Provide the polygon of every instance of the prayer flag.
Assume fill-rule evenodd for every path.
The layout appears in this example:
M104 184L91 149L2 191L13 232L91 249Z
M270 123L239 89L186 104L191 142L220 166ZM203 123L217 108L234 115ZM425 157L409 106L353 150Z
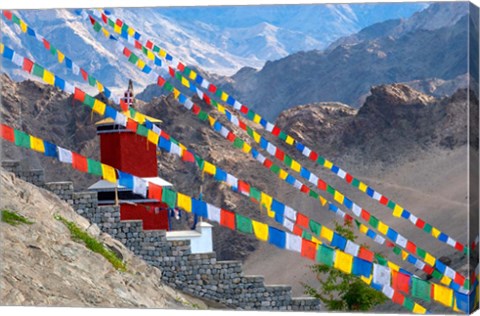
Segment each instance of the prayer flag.
M268 225L263 223L252 220L253 229L256 237L260 240L265 241L269 240L268 239Z
M252 234L253 232L252 220L250 218L246 217L243 216L237 213L236 216L236 226L238 231L248 234Z
M220 221L220 225L224 226L232 230L235 230L235 213L222 209L221 208L221 212L220 217L221 215Z
M183 209L188 212L192 212L192 202L191 197L188 196L181 193L177 193L177 205L178 207Z
M334 268L338 269L343 272L349 274L351 274L352 270L353 260L353 256L350 255L336 249L335 254Z
M176 205L177 193L167 188L163 188L162 191L162 202L166 203L170 208L174 208Z
M117 181L116 172L114 168L110 166L106 165L102 163L101 165L102 171L102 175L103 179L107 180L107 181L115 183Z
M332 267L333 266L335 251L334 249L329 247L325 245L320 245L317 252L316 261L320 263L324 264L330 267Z
M160 201L162 200L162 187L153 183L150 182L149 184L148 191L148 198L150 199L154 199Z

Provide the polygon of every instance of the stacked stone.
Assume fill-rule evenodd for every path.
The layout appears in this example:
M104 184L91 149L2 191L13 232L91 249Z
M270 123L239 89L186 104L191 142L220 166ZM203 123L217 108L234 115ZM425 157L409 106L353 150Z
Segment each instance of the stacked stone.
M2 161L2 166L6 171L14 173L17 177L25 181L33 184L40 187L44 187L45 184L44 171L40 169L32 170L22 170L21 166L19 161Z
M95 192L74 192L72 196L73 203L73 207L75 210L79 215L83 215L85 213L95 214L98 206L98 202L97 193ZM72 189L73 191L73 186Z
M69 205L73 206L74 203L73 198L73 191L74 193L73 183L68 181L64 181L66 182L53 182L45 183L45 188L58 196L63 200L67 202Z

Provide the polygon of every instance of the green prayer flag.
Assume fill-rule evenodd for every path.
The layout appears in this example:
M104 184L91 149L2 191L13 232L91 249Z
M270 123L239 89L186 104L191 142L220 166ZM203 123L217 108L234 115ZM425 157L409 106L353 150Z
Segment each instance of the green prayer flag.
M359 187L359 183L360 183L358 179L354 178L352 181L352 186L359 188L357 187Z
M182 76L179 72L175 72L175 78L180 81L182 80Z
M325 161L325 159L324 158L320 156L319 158L318 156L317 162L318 164L323 165Z
M157 53L160 52L160 48L158 46L154 45L153 50L153 51Z
M329 185L327 185L327 189L326 191L332 195L336 194L335 193L335 189L333 188Z
M15 143L16 145L21 147L30 148L30 136L27 134L21 131L15 129L14 131Z
M312 190L309 191L309 196L314 198L317 199L319 198L319 194Z
M395 246L393 249L393 252L398 255L402 254L401 253L401 249L400 248Z
M38 77L43 78L44 70L44 68L35 63L33 66L33 72L32 70L33 75L37 76Z
M146 56L148 53L148 49L144 46L142 46L142 51Z
M255 113L251 110L250 109L247 113L247 117L249 120L253 120L255 115Z
M394 202L390 201L387 203L387 207L393 210L394 209L396 204Z
M425 224L423 230L428 233L431 233L432 229L432 226L430 224L426 223Z
M282 131L278 134L280 135L278 136L281 140L285 141L287 137L287 134Z
M376 217L372 216L370 216L369 223L373 228L378 228L378 225L379 221Z
M88 105L91 108L93 108L95 100L94 98L87 94L85 94L84 104Z
M252 220L237 213L236 216L236 227L238 231L249 234L252 234L253 232Z
M110 27L114 27L115 23L112 21L114 20L108 19L108 24Z
M286 166L291 167L292 163L292 158L288 155L284 155L284 162Z
M20 19L14 14L12 14L12 22L18 25L20 25Z
M170 92L171 92L173 91L173 87L170 82L166 81L168 82L165 82L164 87L164 89Z
M433 278L438 279L438 280L442 279L443 276L444 275L437 270L434 270L432 274Z
M148 128L143 125L138 124L137 127L137 134L138 134L142 136L147 136L148 134Z
M208 118L208 113L204 112L206 111L201 110L198 115L198 118L202 121L206 121Z
M379 255L377 254L375 254L375 257L378 263L379 264L383 266L386 266L387 264L387 260Z
M322 263L330 267L332 267L333 266L334 250L333 248L328 247L324 245L320 245L320 246L317 251L316 256L316 261L320 263Z
M309 232L305 231L303 231L302 236L302 238L309 240L311 240L312 236Z
M95 87L96 85L96 79L90 75L88 75L88 82L90 86Z
M132 52L128 60L128 61L133 64L136 64L139 59L139 57L133 53Z
M235 148L242 149L244 144L244 141L238 137L234 140L233 144Z
M312 232L318 236L320 235L320 230L321 232L322 225L317 222L310 219L309 223L309 227Z
M55 47L51 46L50 51L52 55L56 55L57 51L57 49Z
M102 172L101 163L97 161L87 158L87 161L88 173L99 176L102 176Z
M102 27L101 27L100 23L96 22L95 23L93 27L96 32L99 32L100 31Z
M281 169L280 168L278 165L272 165L270 169L270 170L276 174L277 175L279 174Z
M403 304L403 308L404 306L407 310L412 311L414 307L415 302L411 299L410 298L405 296L405 298Z
M417 255L423 259L425 258L426 252L422 249L417 247Z
M200 156L196 155L195 154L194 158L197 165L202 171L204 166L204 161Z
M162 202L166 203L170 208L174 208L176 205L176 201L177 193L167 188L163 188L162 193Z
M261 194L259 190L253 187L250 187L250 197L255 199L256 201L260 201L261 199Z
M255 137L253 135L253 130L248 126L247 125L246 130L247 134L251 137Z
M412 281L411 292L412 297L415 298L421 299L425 301L430 302L431 298L431 287L430 283L421 279L414 277L411 278Z

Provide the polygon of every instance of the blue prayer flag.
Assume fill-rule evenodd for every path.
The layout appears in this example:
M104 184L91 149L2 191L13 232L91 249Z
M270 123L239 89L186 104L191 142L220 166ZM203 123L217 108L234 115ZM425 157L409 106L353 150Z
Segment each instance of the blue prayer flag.
M366 260L361 259L357 257L354 257L353 262L352 274L356 275L357 276L363 276L367 278L369 278L372 272L373 263Z
M205 202L203 201L192 198L192 211L193 213L203 217L208 218L207 207Z
M268 227L269 231L269 243L274 245L278 247L279 248L283 249L285 248L286 240L286 236L285 232L270 226Z
M129 189L133 189L134 185L134 183L133 176L129 174L123 172L119 170L118 169L119 185L120 185L125 187Z
M332 246L337 248L343 250L345 249L347 241L347 239L342 236L341 236L334 232L333 238L331 244Z
M45 152L44 155L50 157L57 157L57 149L56 151L57 146L53 144L48 142L49 141L44 141Z

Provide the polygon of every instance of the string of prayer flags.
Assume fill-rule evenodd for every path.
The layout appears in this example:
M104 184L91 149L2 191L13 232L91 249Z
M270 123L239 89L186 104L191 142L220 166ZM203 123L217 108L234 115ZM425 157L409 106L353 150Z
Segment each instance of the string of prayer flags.
M131 40L135 43L135 48L145 51L156 51L161 58L173 62L179 73L170 67L168 73L174 78L178 79L180 83L194 92L208 104L223 109L219 112L226 115L228 120L246 131L247 128L246 124L242 122L207 95L208 92L213 93L229 106L237 110L248 119L259 124L266 130L286 143L292 146L305 156L320 165L328 169L336 175L381 204L386 206L391 209L394 216L408 220L414 225L442 242L447 244L460 251L464 251L468 248L458 242L437 228L431 225L425 226L424 221L377 191L367 185L320 155L294 138L284 132L277 126L262 117L213 84L209 82L183 63L172 56L162 48L155 45L149 40L143 45L138 39L142 36L131 27L132 33L125 32L121 33L130 43L130 34L135 34L136 38ZM259 145L266 144L262 148L271 154L276 157L283 157L283 162L286 159L290 161L289 167L298 172L309 181L312 176L315 180L316 176L307 169L302 166L296 161L292 159L277 147L267 141L266 143L263 137L258 140ZM109 18L104 13L99 10L94 10L94 14L101 17L104 23L108 25ZM206 93L196 88L194 84L190 84L190 80L195 80L195 83L205 89ZM341 200L344 198L342 194L337 193L335 197ZM181 76L180 73L185 74L188 78Z

